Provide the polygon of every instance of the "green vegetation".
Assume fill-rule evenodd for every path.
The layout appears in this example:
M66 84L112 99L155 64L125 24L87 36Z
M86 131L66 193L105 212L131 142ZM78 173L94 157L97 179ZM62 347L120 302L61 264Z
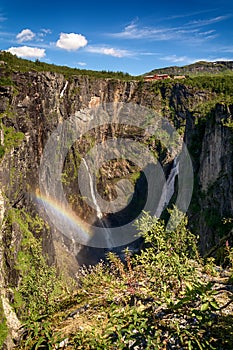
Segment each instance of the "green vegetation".
M52 64L48 64L44 62L37 60L35 62L28 60L19 58L16 56L9 53L10 52L0 51L0 59L6 63L2 68L3 72L8 73L15 71L20 72L27 72L31 71L42 72L50 72L63 74L67 79L80 75L89 76L95 78L107 78L124 80L129 81L127 80L139 79L128 74L128 73L121 72L103 71L105 70L99 71L88 70L82 69L72 68L65 66L59 66ZM8 85L12 85L11 83ZM0 84L1 86L1 79Z
M208 74L201 76L192 77L185 79L185 85L195 87L201 89L208 90L217 94L229 95L233 96L233 79L232 74L227 74L221 73L223 74L213 75Z
M215 279L218 274L213 259L208 259L205 264L198 254L196 237L187 230L187 218L175 209L171 213L175 222L181 219L175 231L166 231L164 222L145 213L143 217L137 222L137 226L145 241L145 246L139 255L132 256L129 250L125 250L125 262L121 261L115 254L109 252L108 263L101 262L97 265L87 268L81 267L78 276L78 289L76 293L59 300L54 308L46 310L48 314L25 323L25 335L18 349L53 349L60 344L66 344L67 349L162 349L231 349L233 338L232 326L233 316L222 313L226 306L232 302L232 295L228 296L224 291L216 293L213 274ZM227 243L228 264L232 272L232 262L233 251ZM26 283L24 288L31 291L33 284ZM226 283L231 283L228 277ZM36 280L36 275L31 276Z
M8 213L7 222L18 226L22 235L21 239L20 248L17 257L17 262L15 268L19 274L19 284L17 288L14 288L14 300L12 305L21 321L25 323L25 333L23 333L23 340L25 336L25 349L31 349L31 344L37 344L38 347L42 339L42 343L49 339L49 328L51 325L46 322L45 318L55 312L59 306L59 300L69 293L69 288L72 288L72 281L64 278L57 271L56 266L48 266L47 257L42 254L42 241L34 237L41 234L47 225L37 214L34 218L23 210L11 209ZM0 345L2 345L7 335L7 330L6 321L4 316L0 298ZM41 338L40 329L40 320L42 320L43 337ZM15 253L13 246L8 253L14 255ZM40 335L39 339L35 335Z
M223 122L223 125L229 128L233 131L233 120L232 116L228 118L227 121Z
M178 75L200 76L208 74L212 74L212 75L224 73L222 74L232 74L233 66L233 61L222 61L214 62L200 61L189 65L181 66L183 67L175 66L158 69L153 70L149 73L146 73L146 75L157 74L167 74L171 76Z
M151 90L156 93L163 92L163 89L170 89L174 86L179 84L187 87L194 88L201 90L210 91L208 92L214 93L218 95L216 98L218 102L224 102L227 97L227 102L232 103L233 101L233 71L232 74L223 73L215 75L211 74L207 74L196 76L191 76L186 78L181 81L171 80L173 79L168 79L160 81L154 81L151 85Z
M8 127L4 126L0 121L1 130L3 131L3 135L4 139L3 144L0 144L0 160L4 155L5 153L15 147L19 146L22 141L24 138L24 134L21 132L16 132L16 130L12 127Z
M44 315L54 310L57 299L62 293L62 288L61 279L57 274L56 268L53 266L48 266L46 257L42 253L42 243L40 239L36 239L33 235L38 235L46 225L42 219L37 215L33 218L23 210L13 209L9 211L8 220L12 223L17 223L22 234L21 244L17 259L16 269L19 271L20 277L20 282L18 287L15 291L15 301L14 306L21 320L33 321L42 315Z
M8 332L6 321L2 304L1 295L0 297L0 348L1 348L7 336Z
M18 58L17 56L5 51L0 51L0 60L5 62L5 65L0 66L0 86L11 85L13 84L11 76L11 72L29 72L29 71L58 73L62 74L68 79L80 75L96 78L117 79L129 81L132 80L138 80L139 84L138 89L142 88L143 84L143 77L139 76L131 76L130 74L122 72L103 71L96 71L83 69L73 68L66 66L59 66L38 61L31 61L26 59ZM218 93L222 93L225 95L233 95L233 80L232 78L233 74L232 67L228 68L224 66L224 63L219 65L224 69L217 70L213 75L213 71L203 70L197 73L189 74L186 79L183 79L179 81L169 79L161 81L157 81L153 82L154 89L163 86L171 86L182 83L183 85L206 89ZM205 62L203 64L207 67L213 63ZM162 73L166 73L166 68L160 71ZM170 69L175 69L178 67L171 67ZM157 73L157 70L151 72ZM177 68L182 69L182 66Z
M137 171L133 172L130 176L130 180L131 180L133 185L135 185L140 178L141 177L141 173L140 171Z
M0 86L9 86L13 85L13 82L11 78L7 76L2 76L4 77L0 77Z

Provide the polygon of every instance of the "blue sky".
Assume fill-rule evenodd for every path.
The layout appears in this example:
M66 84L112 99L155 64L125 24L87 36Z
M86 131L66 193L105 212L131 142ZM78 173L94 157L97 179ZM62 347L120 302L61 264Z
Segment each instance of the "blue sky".
M222 0L202 1L198 0L174 1L167 0L153 1L144 0L138 1L104 1L92 2L83 0L56 2L41 0L37 2L33 1L16 1L2 0L0 4L0 49L7 50L20 56L34 60L37 58L45 62L74 67L97 70L123 71L135 75L144 73L156 68L174 65L184 65L200 60L233 60L233 0Z

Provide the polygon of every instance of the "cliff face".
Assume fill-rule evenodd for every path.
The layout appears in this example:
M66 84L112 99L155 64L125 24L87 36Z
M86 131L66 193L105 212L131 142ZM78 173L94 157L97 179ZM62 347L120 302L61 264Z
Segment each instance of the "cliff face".
M229 121L232 116L233 106L222 104L213 105L207 112L201 112L199 107L216 98L216 94L180 84L157 85L138 81L127 82L109 79L97 79L85 76L78 76L68 80L61 74L31 72L21 73L13 72L12 77L13 85L0 87L1 138L1 195L0 200L2 225L0 251L1 262L0 279L1 294L4 300L12 301L14 297L13 288L17 286L20 276L17 267L17 258L26 226L37 237L42 237L43 251L48 254L50 263L56 262L59 268L74 274L77 268L77 258L81 248L62 235L44 220L39 220L41 214L35 203L35 197L39 189L39 172L40 162L46 142L54 129L62 122L82 109L110 102L129 102L152 108L160 114L168 118L182 134L192 157L195 177L194 196L189 210L190 226L200 235L200 248L203 253L216 244L224 232L221 220L233 216L233 165L232 128ZM104 182L99 189L103 196L114 196L113 182L108 179L113 175L119 178L128 176L133 178L134 167L127 162L112 164L103 168L101 176ZM76 149L80 155L93 140L103 141L106 136L114 136L119 130L107 127L103 127L98 130L98 140L94 133L87 139L81 140ZM93 212L81 201L70 200L71 205L84 216L92 217ZM73 175L76 169L71 166L73 160L79 161L76 152L70 152L66 161L65 175ZM64 184L68 195L72 195L76 182L69 181ZM160 154L159 159L163 162L164 168L168 168L171 160L168 156ZM8 327L13 333L16 326L14 316L8 319ZM142 140L147 138L138 131L135 136ZM151 147L155 147L152 140Z
M199 181L201 192L199 200L200 211L198 214L198 232L200 232L201 248L203 253L218 242L219 237L223 236L227 231L222 224L223 218L232 217L233 203L233 164L232 129L228 122L232 116L232 105L229 106L218 104L212 111L206 122L205 128L201 142L201 151L199 161L199 169L197 175Z

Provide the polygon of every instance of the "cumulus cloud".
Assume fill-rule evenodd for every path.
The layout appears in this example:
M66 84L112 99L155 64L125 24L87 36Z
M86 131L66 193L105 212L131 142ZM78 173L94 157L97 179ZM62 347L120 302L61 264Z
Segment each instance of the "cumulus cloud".
M70 51L78 50L79 49L86 46L88 42L84 35L73 33L61 33L60 36L59 40L56 42L56 46L63 49Z
M34 33L29 29L24 29L19 33L17 34L16 38L20 44L21 43L26 41L30 41L35 37L35 33Z
M25 46L20 46L22 47L12 47L7 50L9 52L18 56L18 57L31 58L43 58L45 55L45 49L38 48Z
M93 46L89 46L88 48L87 46L87 51L93 53L102 54L111 56L120 58L128 56L132 56L132 52L131 54L128 50L124 50L112 48L103 47Z

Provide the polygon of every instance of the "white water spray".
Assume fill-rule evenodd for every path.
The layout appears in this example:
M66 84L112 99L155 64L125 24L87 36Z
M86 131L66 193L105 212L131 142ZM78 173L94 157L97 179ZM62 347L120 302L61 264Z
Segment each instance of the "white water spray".
M177 161L177 157L175 157L173 162L173 166L170 172L167 180L165 184L164 185L161 196L155 215L156 217L160 217L161 214L167 204L169 204L170 201L174 193L175 189L175 179L176 177L179 173L179 162Z

